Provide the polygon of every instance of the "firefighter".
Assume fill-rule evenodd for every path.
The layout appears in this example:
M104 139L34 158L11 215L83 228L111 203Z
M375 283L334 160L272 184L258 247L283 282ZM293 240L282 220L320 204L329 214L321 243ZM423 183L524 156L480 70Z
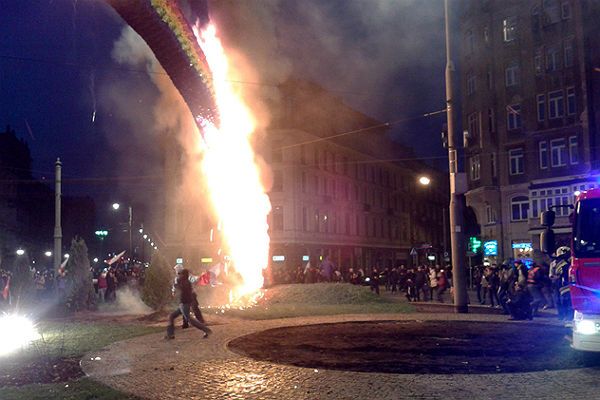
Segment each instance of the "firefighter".
M557 249L553 260L550 266L550 278L552 282L552 289L558 313L559 320L569 320L573 318L573 312L571 304L570 290L568 274L569 274L571 252L568 246L562 246Z

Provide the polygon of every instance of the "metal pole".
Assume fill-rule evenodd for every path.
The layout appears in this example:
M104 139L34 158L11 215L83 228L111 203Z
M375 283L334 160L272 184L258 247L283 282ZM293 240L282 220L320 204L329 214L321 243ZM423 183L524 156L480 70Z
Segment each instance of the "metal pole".
M462 189L458 187L464 178L464 174L459 173L457 150L455 142L457 142L454 126L453 85L453 77L455 70L451 55L450 14L449 0L444 0L445 12L446 64L446 90L448 137L449 168L450 178L450 199L449 216L452 253L452 277L454 285L454 305L456 313L468 313L468 307L465 262L463 226L463 213L461 197Z
M133 257L132 238L132 207L131 204L128 208L128 215L129 235L129 248L130 260L131 260L130 264L134 263L133 262Z
M58 157L55 163L55 216L54 239L54 267L57 271L61 264L62 250L62 238L61 215L61 173L62 163Z
M444 205L442 208L442 212L443 236L443 261L442 265L446 266L446 255L448 247L448 237L447 233L448 229L447 214L447 206Z

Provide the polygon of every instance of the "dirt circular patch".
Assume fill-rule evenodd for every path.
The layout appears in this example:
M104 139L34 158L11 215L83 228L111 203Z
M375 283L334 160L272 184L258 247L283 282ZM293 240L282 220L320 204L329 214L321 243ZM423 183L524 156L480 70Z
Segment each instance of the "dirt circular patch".
M569 343L564 336L569 334L569 329L559 326L538 324L529 322L520 323L472 322L464 321L382 321L378 322L354 322L300 326L270 329L234 339L229 344L230 350L254 359L303 367L369 372L400 373L433 373L440 374L465 373L523 372L591 367L600 367L600 354L579 352L571 349Z
M80 367L80 357L64 357L62 358L38 359L14 368L10 374L0 375L0 387L7 386L20 386L28 384L40 384L64 382L84 376L84 374Z

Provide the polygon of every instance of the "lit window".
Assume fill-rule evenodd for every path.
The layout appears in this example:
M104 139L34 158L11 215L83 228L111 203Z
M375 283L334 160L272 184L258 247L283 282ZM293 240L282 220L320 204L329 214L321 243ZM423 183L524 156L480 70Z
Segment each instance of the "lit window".
M512 130L517 129L521 127L521 108L520 104L507 105L507 124L508 130Z
M510 175L516 175L523 174L524 170L524 153L522 147L517 149L513 149L509 150L509 171Z
M547 169L548 167L548 154L547 143L546 141L542 141L540 142L539 143L539 165L540 169Z
M551 152L551 159L552 167L558 167L565 166L567 161L567 151L564 139L555 139L550 142Z
M515 17L508 17L503 20L503 36L504 42L508 42L512 41L516 39L517 29L517 18Z
M479 117L478 113L472 113L467 117L468 127L468 131L472 139L478 137L479 133Z
M554 119L563 117L564 111L563 90L558 90L560 91L556 91L548 93L549 117L550 119Z
M579 160L578 139L577 136L572 136L570 137L569 138L569 151L570 163L572 164L576 164L580 161Z
M518 221L527 220L528 216L529 206L529 200L527 196L517 196L511 200L511 217L512 221Z

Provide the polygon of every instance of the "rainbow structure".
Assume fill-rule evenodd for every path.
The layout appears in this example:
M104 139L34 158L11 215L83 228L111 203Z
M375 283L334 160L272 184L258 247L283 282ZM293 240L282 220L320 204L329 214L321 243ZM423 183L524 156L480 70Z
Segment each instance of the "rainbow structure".
M164 69L184 99L198 124L202 120L208 120L218 125L218 115L211 75L206 59L195 38L192 27L196 23L204 24L208 23L208 16L206 0L193 0L186 2L189 11L186 18L178 0L106 0L117 12L144 40L149 46ZM191 22L191 18L198 19Z

